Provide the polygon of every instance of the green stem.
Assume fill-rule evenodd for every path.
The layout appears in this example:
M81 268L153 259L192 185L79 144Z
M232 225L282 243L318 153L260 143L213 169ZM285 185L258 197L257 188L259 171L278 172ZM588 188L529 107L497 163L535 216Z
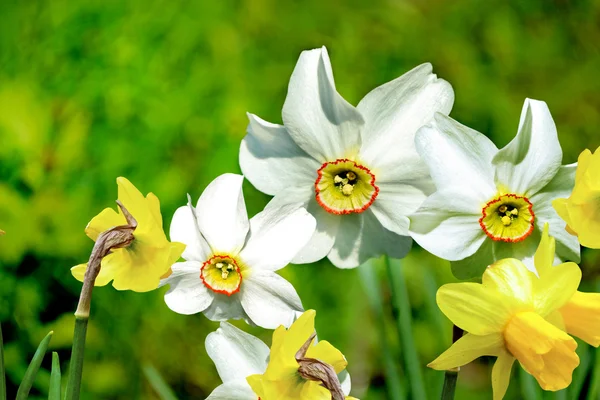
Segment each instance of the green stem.
M379 342L381 345L384 368L386 389L387 389L388 398L392 400L402 400L406 399L402 386L398 369L392 356L392 347L386 332L385 316L383 310L383 303L376 271L377 266L375 260L370 260L359 267L359 272L373 313L379 323L378 331L379 337Z
M458 375L458 369L454 370L449 370L445 372L443 388L441 398L443 400L452 400L454 399L457 381ZM452 342L454 343L460 339L463 335L464 331L455 325L453 327L453 335Z
M6 385L5 376L4 359L3 342L3 338L2 334L1 325L0 326L0 400L6 400Z
M419 359L414 342L412 327L411 308L405 280L400 260L391 260L386 256L385 261L388 277L391 288L393 312L406 366L406 368L411 385L411 398L417 400L424 400L427 398L422 376Z
M72 350L70 363L68 383L67 386L65 400L78 400L80 396L80 390L83 364L86 335L88 321L88 317L76 316Z
M52 362L50 382L49 389L49 393L48 400L61 400L61 379L60 362L59 358L58 353L54 352L52 354Z

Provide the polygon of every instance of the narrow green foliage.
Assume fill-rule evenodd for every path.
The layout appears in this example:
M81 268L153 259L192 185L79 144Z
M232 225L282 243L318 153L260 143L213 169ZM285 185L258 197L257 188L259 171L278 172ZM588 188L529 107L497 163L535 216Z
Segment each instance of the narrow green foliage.
M58 353L54 352L52 354L52 365L50 381L49 393L48 400L61 400L61 376L60 363Z
M31 388L34 382L35 378L46 352L53 333L51 330L44 338L40 343L27 369L24 377L20 385L17 393L16 400L26 400L28 397Z
M388 277L392 292L392 302L395 320L402 349L406 368L410 381L411 399L420 400L425 400L427 397L422 376L419 358L416 349L412 331L412 313L405 280L400 260L390 260L386 255L385 260Z
M594 351L594 363L591 374L591 378L590 385L587 397L588 400L597 400L600 396L600 348L596 348Z
M523 368L519 366L519 378L521 386L521 393L524 398L530 400L542 400L542 390L537 382L533 376L526 372Z
M177 400L177 398L172 390L164 380L160 374L153 365L147 364L143 367L144 374L147 379L152 387L158 395L161 400Z
M3 342L3 338L2 334L1 325L0 326L0 400L6 400L6 383L5 376L4 359Z
M386 380L385 381L389 399L394 400L404 400L406 397L401 383L398 369L392 356L391 347L386 333L385 318L383 310L383 304L382 295L380 290L376 272L376 260L370 260L359 267L359 272L372 310L378 322L378 332L380 335L381 350L385 371Z
M69 370L69 376L66 391L65 400L78 400L80 396L80 392L84 355L88 318L77 317L76 316L70 365Z

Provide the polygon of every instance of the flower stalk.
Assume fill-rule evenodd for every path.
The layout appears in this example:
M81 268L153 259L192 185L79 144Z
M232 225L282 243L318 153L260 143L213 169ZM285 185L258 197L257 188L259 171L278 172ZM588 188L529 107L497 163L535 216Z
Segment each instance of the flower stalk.
M68 381L66 392L65 400L78 400L80 395L80 391L83 363L87 326L89 318L92 293L96 278L100 272L102 259L111 252L112 249L128 247L133 241L134 237L133 233L137 226L137 222L134 218L118 199L117 203L127 222L127 225L116 226L100 234L93 248L87 267L77 309L75 313L75 324L73 342Z
M453 400L455 395L455 391L456 387L459 369L461 367L456 368L445 372L443 389L442 391L441 400ZM453 325L452 343L455 343L457 341L463 336L464 332L463 330L455 325Z

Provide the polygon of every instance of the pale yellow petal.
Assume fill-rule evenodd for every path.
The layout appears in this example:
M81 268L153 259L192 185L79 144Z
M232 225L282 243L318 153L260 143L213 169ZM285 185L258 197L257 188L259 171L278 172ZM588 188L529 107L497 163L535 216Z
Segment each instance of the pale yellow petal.
M438 306L445 315L456 325L467 332L477 335L485 335L500 332L509 319L514 308L521 306L510 298L487 288L481 284L467 282L463 283L444 284L438 291L436 297Z
M532 304L533 300L533 281L538 278L520 261L516 259L509 258L500 260L489 266L485 271L482 278L482 282L485 287L499 292L509 297L524 307Z
M136 220L138 224L138 229L144 230L146 225L154 225L154 219L151 215L148 206L148 202L142 194L130 181L123 177L117 178L118 192L118 198L129 212Z
M157 196L150 192L146 195L147 206L154 221L158 227L162 230L163 226L163 222L161 213L160 208L160 202Z
M583 340L594 347L600 346L600 293L588 293L576 292L566 305L560 309L566 328L567 332Z
M577 290L581 279L581 269L574 263L564 263L549 270L543 277L535 282L534 289L534 302L536 312L543 317L545 317L565 305Z
M428 364L428 367L438 370L448 370L465 365L478 358L484 356L492 356L501 354L504 350L504 340L501 333L495 333L490 335L480 336L469 334L465 335L457 341L447 350L432 362Z
M118 267L118 263L112 262L116 256L118 259L118 253L123 250L117 250L116 253L112 253L103 258L101 262L101 268L99 273L95 281L94 286L104 286L108 284L114 278L116 271ZM87 268L87 264L81 264L71 268L71 272L74 277L83 283L85 274Z
M326 363L330 365L334 368L336 373L339 373L346 368L347 364L348 364L345 358L341 352L327 341L319 341L316 345L310 346L305 356L309 358L314 358Z
M265 395L263 387L263 375L259 374L255 374L247 377L246 380L254 392L256 394L261 398L265 398Z
M555 238L549 235L549 225L550 224L546 223L543 230L542 238L534 256L534 263L539 276L543 278L544 275L550 271L553 267L554 260L555 256Z
M302 386L300 393L289 393L293 395L286 397L281 397L282 400L322 400L331 400L332 396L330 391L322 386L318 382L314 381L306 381ZM275 399L275 397L272 398Z
M110 208L106 208L91 220L86 227L85 232L87 236L96 241L98 237L101 233L114 227L127 224L125 218L114 210Z
M493 366L492 373L493 400L502 400L508 388L510 380L512 367L514 363L515 359L510 353L504 351L499 354L497 359Z

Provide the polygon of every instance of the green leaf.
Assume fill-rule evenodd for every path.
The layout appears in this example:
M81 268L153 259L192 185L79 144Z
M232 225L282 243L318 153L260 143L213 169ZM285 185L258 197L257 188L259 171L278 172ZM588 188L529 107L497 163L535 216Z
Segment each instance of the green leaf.
M153 388L156 392L161 400L177 400L177 398L170 387L169 387L155 367L147 363L143 368L144 374Z
M5 376L4 359L3 342L3 338L2 334L1 325L0 326L0 400L6 400L6 385Z
M25 400L28 398L29 392L32 386L47 349L53 333L51 330L46 336L40 343L27 369L24 377L19 388L17 393L16 400Z
M52 354L52 367L51 371L49 393L48 400L61 400L61 374L59 358L58 353L54 352Z

